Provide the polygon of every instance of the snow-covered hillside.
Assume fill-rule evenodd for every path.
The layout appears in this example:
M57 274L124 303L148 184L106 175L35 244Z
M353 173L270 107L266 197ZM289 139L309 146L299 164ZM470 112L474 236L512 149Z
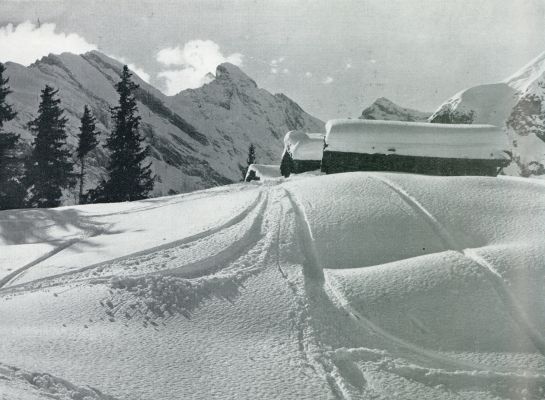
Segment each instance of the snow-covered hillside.
M233 185L141 202L0 212L0 391L6 399L108 399L172 399L191 398L246 399L267 398L304 399L542 399L545 395L545 244L545 185L540 180L513 178L445 177L360 172Z
M377 120L411 121L426 121L432 113L423 112L402 107L394 103L387 98L381 97L376 100L370 106L363 110L360 119Z
M545 52L513 75L502 82L482 85L463 90L452 97L440 106L430 118L431 122L442 120L453 122L494 124L505 129L512 143L512 149L515 161L511 172L525 176L537 173L545 174L545 169L538 164L545 164Z
M245 165L249 142L255 143L259 162L278 162L283 148L282 140L285 133L293 129L308 129L312 131L323 131L323 123L304 112L297 104L282 94L273 95L261 88L236 66L229 64L218 65L216 78L199 89L184 91L175 96L168 97L135 75L134 79L140 86L137 96L139 109L142 120L142 131L151 147L153 168L158 178L156 185L156 194L166 194L170 191L185 192L241 180L241 167ZM80 55L66 53L45 57L28 67L8 62L6 73L13 92L8 99L19 113L17 119L7 127L18 133L28 143L31 137L25 126L36 115L40 92L47 83L58 89L62 105L66 110L71 145L75 145L75 136L78 132L80 118L85 104L89 105L99 120L98 128L106 135L111 126L109 107L117 104L117 96L114 86L119 80L120 63L96 51ZM100 175L106 161L103 152L96 152L91 167L92 184Z

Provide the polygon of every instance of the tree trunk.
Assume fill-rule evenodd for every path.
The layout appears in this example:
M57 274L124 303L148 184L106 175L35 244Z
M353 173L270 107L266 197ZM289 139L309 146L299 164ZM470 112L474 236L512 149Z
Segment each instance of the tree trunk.
M82 157L80 164L81 165L79 177L80 182L79 183L79 204L82 204L83 193L84 173L84 160Z

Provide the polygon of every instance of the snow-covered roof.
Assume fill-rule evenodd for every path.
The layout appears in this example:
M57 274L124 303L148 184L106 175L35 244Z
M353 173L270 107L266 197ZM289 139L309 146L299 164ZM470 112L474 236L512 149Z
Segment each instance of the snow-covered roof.
M506 159L508 155L504 152L510 148L506 133L496 126L488 125L461 125L369 120L338 119L328 121L326 125L326 151L378 154L394 154L411 156L478 159Z
M251 164L248 169L246 176L247 178L251 170L255 172L256 177L258 177L262 180L272 179L277 178L281 176L280 171L280 166L278 165Z
M308 133L294 130L287 133L284 138L285 152L289 147L289 151L293 159L300 160L322 160L324 133Z

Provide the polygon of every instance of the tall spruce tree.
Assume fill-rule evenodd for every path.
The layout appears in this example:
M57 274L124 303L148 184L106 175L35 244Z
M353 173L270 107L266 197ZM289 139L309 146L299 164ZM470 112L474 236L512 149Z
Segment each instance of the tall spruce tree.
M65 126L67 121L60 106L61 101L57 97L58 90L46 85L41 94L41 99L38 110L38 116L29 123L29 128L35 135L32 152L26 163L26 181L29 188L28 206L33 207L55 207L61 205L62 189L71 188L75 183L73 171L73 164L70 157L70 152L66 146L66 137Z
M13 133L5 132L3 128L4 123L9 121L15 118L17 114L6 100L11 91L8 85L9 79L4 77L5 67L0 62L0 210L21 207L25 192L21 181L21 163L17 154L17 145L19 140L19 136Z
M110 159L107 168L108 177L97 190L90 192L90 200L97 202L107 202L130 201L147 198L153 189L154 181L150 167L151 163L143 164L149 153L149 147L142 147L143 138L139 133L140 117L138 113L134 92L138 87L131 79L132 75L125 64L121 76L121 81L115 85L119 98L119 105L110 109L114 123L114 129L107 141L106 146L110 153Z
M96 129L96 121L89 108L87 105L85 105L83 115L81 119L80 133L78 135L78 145L76 151L76 155L79 161L80 170L78 175L79 185L79 203L81 204L85 202L83 192L85 168L85 160L88 154L97 147L98 143L97 137L99 133Z

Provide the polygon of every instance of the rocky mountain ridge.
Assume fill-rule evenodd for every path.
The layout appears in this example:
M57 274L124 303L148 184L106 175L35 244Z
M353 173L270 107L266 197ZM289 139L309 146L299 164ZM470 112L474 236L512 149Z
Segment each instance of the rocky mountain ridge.
M226 63L218 66L214 80L200 88L183 91L174 96L167 96L135 75L132 79L140 86L136 94L141 120L141 130L151 148L152 168L157 177L154 194L161 195L190 191L240 181L249 143L255 144L259 162L278 162L283 148L283 136L288 130L299 129L322 132L324 123L308 114L284 94L272 94L261 88L238 67ZM79 55L67 53L46 56L27 67L10 62L6 63L6 74L13 92L8 98L19 116L5 127L19 134L27 146L33 139L25 125L35 117L39 102L40 90L47 84L57 88L68 122L69 146L74 147L84 105L88 104L97 118L97 127L102 133L102 144L112 126L109 109L117 103L116 85L123 64L96 51ZM100 148L91 155L88 186L92 186L103 174L103 168L107 160L104 150Z
M413 109L401 107L388 99L384 97L376 99L368 108L364 109L359 119L380 120L407 121L421 122L425 121L430 117L431 113L418 111Z

